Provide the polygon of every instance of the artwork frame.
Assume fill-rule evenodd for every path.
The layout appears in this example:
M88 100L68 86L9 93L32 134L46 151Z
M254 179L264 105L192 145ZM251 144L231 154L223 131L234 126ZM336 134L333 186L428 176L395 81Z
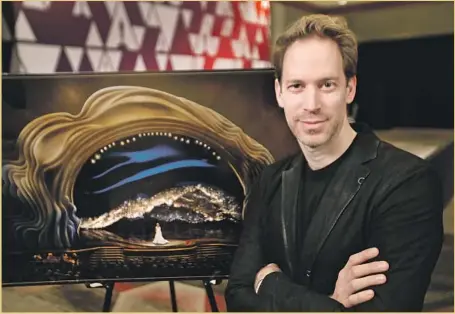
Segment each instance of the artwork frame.
M105 247L95 240L90 255L84 246L75 247L71 240L80 236L81 228L78 205L72 197L76 177L85 166L88 170L99 154L133 154L135 149L154 149L158 144L150 139L152 133L187 144L202 146L205 155L210 148L216 159L210 160L199 153L183 154L181 149L166 141L167 149L174 147L182 156L171 162L188 167L188 160L193 159L193 165L202 165L200 160L206 160L205 165L213 165L216 160L226 160L236 174L231 177L241 178L238 189L243 191L241 209L245 207L250 187L263 167L296 151L298 147L288 129L282 112L276 104L273 86L273 70L198 71L148 73L64 74L49 75L3 76L5 114L3 118L3 186L5 214L3 236L11 241L4 244L4 265L8 268L13 264L21 269L22 277L12 274L6 277L2 286L58 283L140 281L191 279L227 279L241 228L237 229L235 240L223 244L222 266L212 267L213 262L204 263L196 259L192 270L179 268L178 263L169 263L169 255L159 262L166 267L159 270L144 272L144 268L136 264L156 265L157 256L147 263L144 253L136 260L132 255L138 244L129 244L129 249ZM130 151L114 149L110 144L131 140L131 144L140 142L139 135L150 140ZM186 250L196 249L194 256L202 256L197 251L199 246L185 238ZM217 170L201 178L215 177L226 170ZM117 165L107 163L102 167L115 168L126 161L117 161ZM9 114L18 122L13 124L4 119ZM168 226L164 224L162 235L169 237ZM55 226L60 226L59 238L55 238ZM89 180L80 185L84 187L94 183ZM109 199L124 193L117 190ZM93 189L88 188L81 193L94 193ZM236 222L241 226L241 215L237 215ZM30 208L40 209L30 216ZM159 167L170 167L170 163L162 163ZM174 118L173 130L168 122ZM105 141L91 145L103 137ZM58 206L65 209L60 212L55 210ZM61 221L67 219L63 230ZM87 170L93 179L96 174ZM198 177L193 170L192 179ZM49 228L44 233L43 224ZM160 131L164 124L168 129ZM85 142L79 139L86 135ZM20 236L17 230L24 231Z

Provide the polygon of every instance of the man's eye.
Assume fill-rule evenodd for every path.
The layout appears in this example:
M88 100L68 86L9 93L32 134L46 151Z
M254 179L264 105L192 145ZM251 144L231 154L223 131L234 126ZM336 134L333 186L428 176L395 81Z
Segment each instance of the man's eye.
M332 81L326 81L328 82L324 82L323 87L327 89L331 89L335 87L335 83Z
M301 87L301 84L292 84L288 86L288 89L292 91L294 91L300 89L301 89L302 85Z

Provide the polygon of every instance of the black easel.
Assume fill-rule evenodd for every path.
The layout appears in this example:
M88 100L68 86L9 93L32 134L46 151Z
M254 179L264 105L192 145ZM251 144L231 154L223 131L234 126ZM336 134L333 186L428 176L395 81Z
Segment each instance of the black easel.
M96 285L96 287L102 287L106 289L102 312L111 312L111 307L113 291L116 282L107 282L100 284ZM222 282L218 280L203 280L203 282L207 295L212 312L219 312L213 290L212 285ZM176 297L174 280L169 280L170 296L171 300L172 312L178 312L177 301ZM86 284L87 287L92 288L94 287L93 284Z
M172 312L178 312L177 306L177 302L176 298L175 289L174 281L172 280L170 280L169 283L170 290L171 302L172 308Z
M212 312L219 312L214 294L213 292L212 285L211 281L207 280L202 281L204 282L205 289L208 297Z
M116 282L111 282L113 283L108 283L104 284L104 286L106 290L105 297L103 305L103 312L110 312L111 308L112 296L115 283Z

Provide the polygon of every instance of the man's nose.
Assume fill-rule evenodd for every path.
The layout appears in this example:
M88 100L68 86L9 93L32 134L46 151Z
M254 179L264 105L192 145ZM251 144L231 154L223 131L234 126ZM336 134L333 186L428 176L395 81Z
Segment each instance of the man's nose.
M320 105L319 96L318 90L315 88L307 88L307 89L304 94L303 105L303 109L306 111L316 111L320 109Z

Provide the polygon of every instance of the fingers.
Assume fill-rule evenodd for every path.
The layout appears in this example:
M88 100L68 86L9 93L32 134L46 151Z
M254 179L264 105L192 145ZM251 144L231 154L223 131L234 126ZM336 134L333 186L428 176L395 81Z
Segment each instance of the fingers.
M355 254L351 255L345 266L339 273L333 296L347 308L369 301L374 297L374 291L370 289L372 287L384 284L387 280L386 276L383 273L389 269L389 264L384 261L380 261L366 262L380 255L378 248L370 248ZM361 291L368 288L369 290Z
M384 272L388 270L389 269L389 265L387 262L383 261L379 261L377 262L373 262L360 265L354 266L350 269L352 279L353 278L358 278L373 274Z
M351 282L351 288L353 293L364 289L370 287L383 284L386 282L386 276L382 274L377 274L379 275L373 275L361 278L355 279Z
M355 294L350 295L348 298L348 300L344 306L347 308L349 308L357 305L371 300L374 296L374 291L372 290L364 290L366 291L362 291Z
M350 267L362 264L367 261L379 255L379 250L376 248L370 248L365 250L350 256L350 257L346 265L346 267Z

